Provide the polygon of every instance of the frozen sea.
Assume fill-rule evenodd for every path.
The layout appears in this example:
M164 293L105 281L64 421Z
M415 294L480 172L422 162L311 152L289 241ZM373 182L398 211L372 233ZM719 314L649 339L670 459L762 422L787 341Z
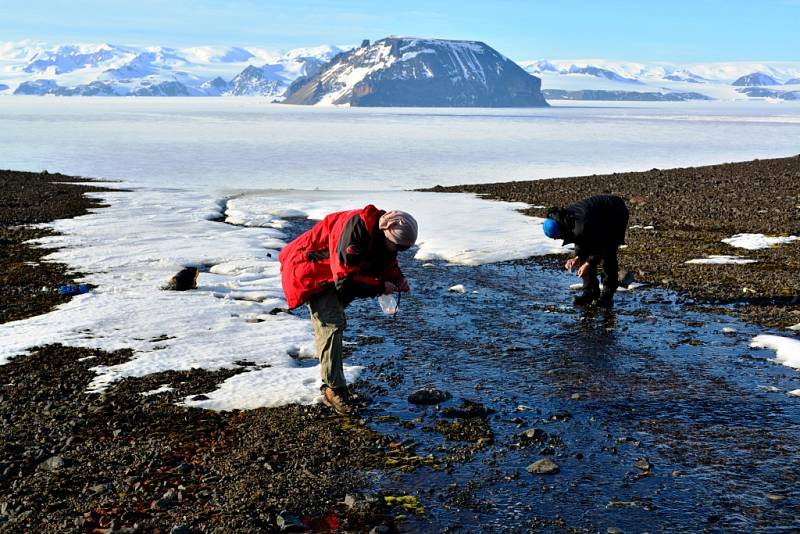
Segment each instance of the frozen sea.
M480 182L519 180L707 164L792 155L800 153L800 103L749 102L561 104L542 109L382 109L285 106L248 98L148 98L144 99L0 97L0 166L33 171L45 170L169 187L333 189L401 189Z
M559 251L557 244L541 237L540 222L517 213L520 204L490 202L467 195L442 195L403 191L424 186L529 179L695 165L793 155L800 152L800 104L759 102L560 105L545 109L520 110L307 108L276 105L260 99L136 99L0 97L0 168L54 172L119 181L133 192L101 194L111 206L80 218L53 223L60 234L41 243L62 248L50 257L89 274L85 280L99 287L46 315L0 325L0 364L35 345L54 342L107 349L134 348L135 358L121 365L99 369L93 388L101 389L122 378L172 369L232 367L238 359L256 362L255 370L232 377L205 400L186 403L216 409L244 408L316 401L319 369L296 358L313 354L310 324L300 316L270 312L283 306L276 255L292 232L292 216L318 218L328 212L373 203L384 209L405 209L417 215L421 226L419 245L405 261L439 260L470 266ZM198 290L183 294L159 290L173 273L187 264L202 267ZM352 379L360 370L355 364L346 370Z

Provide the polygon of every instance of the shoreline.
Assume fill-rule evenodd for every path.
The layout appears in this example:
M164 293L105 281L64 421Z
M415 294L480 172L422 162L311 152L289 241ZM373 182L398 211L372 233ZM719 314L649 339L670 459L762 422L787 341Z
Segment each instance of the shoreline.
M620 250L620 269L634 271L638 280L683 294L698 304L729 313L732 308L745 320L773 327L787 327L800 322L800 241L758 250L735 248L721 241L741 232L783 236L800 234L800 156L693 167L537 180L432 187L421 191L474 193L486 199L522 202L535 206L521 211L529 216L546 217L546 207L568 205L595 194L617 194L627 201L631 215L625 248ZM747 265L692 265L684 262L713 255L733 255L758 261ZM556 268L561 261L544 257L541 261Z

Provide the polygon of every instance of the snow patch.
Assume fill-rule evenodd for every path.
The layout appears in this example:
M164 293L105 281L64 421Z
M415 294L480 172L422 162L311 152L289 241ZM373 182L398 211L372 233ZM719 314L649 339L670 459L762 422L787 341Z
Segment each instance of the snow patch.
M744 258L740 256L722 255L710 255L709 257L703 258L692 259L685 262L687 264L708 264L712 265L735 264L747 264L756 263L758 260Z
M757 250L767 248L800 240L799 236L767 236L763 234L747 233L739 233L730 238L723 239L722 242L738 248L743 248L749 250Z
M764 348L776 351L776 357L773 361L796 369L800 369L800 340L774 335L760 335L753 338L750 345L753 348Z
M150 396L175 390L170 386L165 384L155 389L141 393L142 396Z

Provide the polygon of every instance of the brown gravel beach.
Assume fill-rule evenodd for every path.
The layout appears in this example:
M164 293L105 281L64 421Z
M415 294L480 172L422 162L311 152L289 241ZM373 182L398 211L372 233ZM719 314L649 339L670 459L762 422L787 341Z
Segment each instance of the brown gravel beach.
M530 181L444 187L438 186L429 190L444 192L472 192L494 199L523 202L544 208L529 208L523 213L540 217L546 216L546 207L567 205L594 194L615 194L625 198L631 211L631 220L627 238L628 247L621 252L621 268L636 271L638 279L687 294L701 304L742 303L741 314L745 319L773 326L788 326L800 322L800 241L770 248L753 251L732 247L720 241L739 233L761 233L769 235L800 235L800 156L707 166ZM757 260L758 263L739 265L697 265L684 262L710 255L735 255Z

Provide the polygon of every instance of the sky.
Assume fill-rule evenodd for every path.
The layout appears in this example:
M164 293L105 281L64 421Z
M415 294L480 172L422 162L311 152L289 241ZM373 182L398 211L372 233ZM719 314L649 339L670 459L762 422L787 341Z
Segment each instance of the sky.
M642 61L800 61L800 0L703 0L658 2L653 0L530 0L435 1L413 0L396 1L369 0L169 0L0 0L0 41L34 40L52 44L108 42L113 44L182 47L205 45L256 46L282 51L292 48L325 44L358 44L363 39L376 40L389 35L481 40L514 60L597 58Z

